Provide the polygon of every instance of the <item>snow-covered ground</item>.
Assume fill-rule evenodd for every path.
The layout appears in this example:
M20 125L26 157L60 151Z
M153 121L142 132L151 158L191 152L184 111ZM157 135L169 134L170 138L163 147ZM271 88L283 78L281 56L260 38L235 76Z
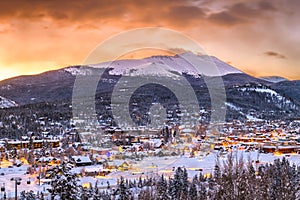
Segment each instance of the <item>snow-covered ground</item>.
M134 165L132 170L122 172L120 171L114 172L109 175L111 177L117 178L121 176L128 178L137 178L142 174L138 172L144 172L144 176L151 175L160 174L173 175L173 168L181 167L185 167L187 170L190 178L199 173L198 169L202 169L204 173L211 173L215 165L217 157L217 153L215 152L206 156L202 157L189 158L189 153L183 156L163 157L148 157ZM258 153L258 151L253 151L247 152L239 150L240 151L233 152L233 154L238 154L238 157L243 156L245 163L248 161L249 155L255 166L255 161L259 158L259 164L272 163L276 158L281 158L284 156L275 156L272 154L268 154ZM294 155L286 155L286 158L292 162L290 163L300 164L300 155L296 154ZM227 159L226 155L218 157L221 163Z
M202 174L212 173L218 153L214 152L204 157L198 156L194 158L189 158L189 153L183 156L163 157L148 157L141 161L137 161L136 163L131 165L131 169L127 171L118 171L112 172L106 176L84 177L80 178L79 184L90 183L93 185L98 181L98 186L104 190L107 186L107 182L109 182L111 187L116 186L117 180L122 176L127 179L138 179L140 176L145 177L156 176L161 174L165 174L168 177L173 175L173 169L179 167L185 167L187 170L190 178L199 173L199 169L202 169ZM36 191L47 192L48 185L44 184L39 185L38 179L36 179L37 174L30 175L25 173L29 165L23 165L19 167L8 168L6 164L2 162L0 170L0 187L5 183L5 190L8 197L14 197L14 182L10 178L18 177L22 178L21 185L18 186L18 193L24 190L29 191L31 190ZM248 161L249 155L254 165L258 165L254 162L259 159L259 164L264 164L273 162L277 158L281 158L284 156L276 156L272 154L258 154L258 151L246 152L240 150L232 153L237 153L239 157L242 155L246 163ZM300 165L300 155L296 154L285 155L290 162ZM85 171L98 171L102 169L101 165L85 166ZM227 159L226 156L219 156L220 164ZM71 170L75 172L80 172L83 167L76 167ZM26 181L30 179L30 185ZM3 197L3 193L2 193L0 198Z
M241 111L243 109L239 108L233 104L228 102L224 103L230 108L240 113L241 115L246 116L247 119L253 122L254 121L263 121L263 120L253 116L249 114L246 114Z
M28 191L32 190L35 191L41 191L44 189L44 185L43 187L39 187L37 183L37 179L32 175L25 174L29 165L23 165L20 167L13 166L13 168L8 168L8 167L1 164L0 175L0 186L2 186L4 182L5 186L5 191L8 199L14 197L15 191L15 182L10 180L13 178L17 178L18 177L22 178L21 184L19 185L18 186L18 193L20 196L20 192L25 190ZM27 182L30 178L30 184L27 184ZM1 198L3 197L3 193L1 193Z

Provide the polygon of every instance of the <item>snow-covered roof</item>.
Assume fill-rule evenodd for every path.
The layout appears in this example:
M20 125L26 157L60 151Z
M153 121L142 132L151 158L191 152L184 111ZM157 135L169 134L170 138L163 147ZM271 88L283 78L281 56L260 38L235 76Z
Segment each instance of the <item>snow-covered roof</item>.
M77 164L80 163L91 163L92 162L88 156L72 156L72 158Z
M150 142L148 143L152 143L154 146L155 147L157 148L161 146L162 144L162 143L161 139L152 139L148 141Z
M52 156L48 157L43 157L39 158L39 160L37 161L44 162L49 162L53 160L59 160L59 158L51 157Z

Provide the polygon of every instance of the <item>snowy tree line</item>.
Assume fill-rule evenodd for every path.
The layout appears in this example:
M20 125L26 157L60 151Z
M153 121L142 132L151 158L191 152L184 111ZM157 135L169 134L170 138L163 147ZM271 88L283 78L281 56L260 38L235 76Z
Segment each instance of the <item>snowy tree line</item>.
M69 108L69 105L61 102L56 103L43 103L24 105L22 106L3 109L0 109L0 138L20 139L22 135L23 136L28 136L29 131L37 135L34 136L41 136L41 131L49 131L53 135L59 135L61 127L70 128L70 120L72 116L71 108Z
M283 200L281 199L291 200L300 198L300 190L299 186L300 176L300 168L294 164L292 164L284 157L281 159L277 159L271 164L262 164L255 167L251 161L244 162L244 158L235 156L229 154L227 159L221 164L218 159L211 175L200 174L195 176L191 179L188 178L188 174L185 168L177 168L172 177L166 177L162 175L156 178L150 177L142 179L132 180L125 179L121 177L116 187L112 188L108 183L105 189L98 187L98 182L89 188L84 188L77 183L78 178L76 174L70 173L70 166L67 164L55 167L50 172L52 178L51 189L49 189L50 199L99 200L173 200L206 200L210 199L231 200ZM21 199L44 199L44 195L39 194L39 196L30 192L26 195L24 192Z

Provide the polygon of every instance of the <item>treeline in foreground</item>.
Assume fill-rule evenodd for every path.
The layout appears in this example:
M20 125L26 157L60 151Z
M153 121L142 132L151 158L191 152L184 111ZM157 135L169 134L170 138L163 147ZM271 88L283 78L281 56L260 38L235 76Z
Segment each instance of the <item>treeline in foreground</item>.
M221 165L218 160L211 176L200 174L189 180L186 168L177 168L173 177L167 177L161 176L156 179L152 177L144 179L140 178L137 180L128 180L121 177L116 188L112 188L108 184L106 189L100 188L98 182L94 187L84 188L77 183L77 176L71 173L69 167L65 164L56 167L51 170L52 182L52 187L49 191L51 195L50 199L99 200L130 200L134 199L143 200L204 200L213 199L236 200L291 200L300 199L299 185L300 177L300 168L294 164L292 166L284 156L282 159L277 159L271 164L264 164L253 166L252 162L245 162L243 158L239 158L230 154L226 160ZM48 199L41 194L35 196L32 192L26 193L24 191L21 199Z

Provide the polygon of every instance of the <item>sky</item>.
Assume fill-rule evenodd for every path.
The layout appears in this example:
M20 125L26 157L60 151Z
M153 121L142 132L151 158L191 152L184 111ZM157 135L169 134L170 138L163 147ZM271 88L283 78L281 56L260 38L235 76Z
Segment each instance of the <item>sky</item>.
M31 0L18 1L13 0L9 1L0 1L0 80L20 75L35 74L72 65L82 64L89 53L98 45L113 35L136 28L151 27L161 27L175 30L197 41L209 55L213 55L245 72L257 77L273 75L282 76L291 80L300 79L300 22L300 1L296 0L198 0L115 0L95 0L83 1L53 0L49 1ZM135 53L130 56L135 59Z

